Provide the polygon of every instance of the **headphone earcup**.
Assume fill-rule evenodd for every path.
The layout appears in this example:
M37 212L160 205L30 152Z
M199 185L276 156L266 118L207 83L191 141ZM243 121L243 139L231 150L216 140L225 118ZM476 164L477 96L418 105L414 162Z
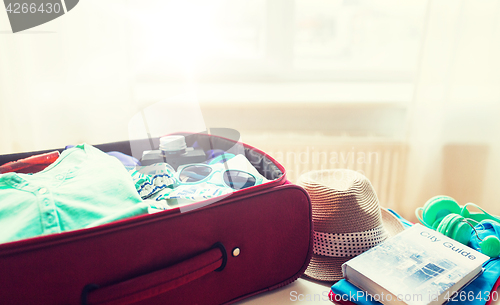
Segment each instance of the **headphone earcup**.
M500 255L500 241L496 236L492 235L490 235L480 242L479 245L481 249L481 253L482 253L492 258L497 257Z
M441 233L446 236L450 237L449 234L455 222L454 221L458 218L456 217L461 217L460 215L456 214L448 214L440 221L438 227L437 225L436 231Z
M436 231L437 231L465 245L467 245L469 242L472 230L468 223L461 220L465 219L460 215L456 214L448 214L443 218L438 227Z
M423 220L426 224L435 228L436 221L439 223L445 216L451 213L456 214L461 214L461 209L458 203L452 198L448 196L435 196L427 201L423 208L422 217Z
M457 220L460 222L456 224L451 233L451 238L467 246L470 240L472 231L472 227L466 222L462 222L463 217L461 217Z

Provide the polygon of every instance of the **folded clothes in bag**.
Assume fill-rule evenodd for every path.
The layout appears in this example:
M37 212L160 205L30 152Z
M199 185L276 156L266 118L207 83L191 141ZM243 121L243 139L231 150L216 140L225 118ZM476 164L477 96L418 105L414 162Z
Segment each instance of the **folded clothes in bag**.
M93 226L133 216L147 213L147 206L139 196L127 171L117 159L109 156L91 145L84 144L64 151L58 159L43 171L33 174L9 173L0 175L0 243L12 241L21 239Z
M7 164L1 167L8 170L21 169L23 163L26 169L43 164L44 170L33 174L13 173L0 174L0 243L94 226L137 215L165 210L181 204L191 203L232 193L233 189L221 183L223 169L229 169L250 173L256 180L255 185L268 181L252 165L244 155L237 155L226 162L203 166L217 172L198 183L184 185L174 176L175 172L171 166L165 163L159 163L148 166L137 166L137 160L120 152L111 152L105 153L90 145L84 144L65 149L59 157L59 151L38 155Z

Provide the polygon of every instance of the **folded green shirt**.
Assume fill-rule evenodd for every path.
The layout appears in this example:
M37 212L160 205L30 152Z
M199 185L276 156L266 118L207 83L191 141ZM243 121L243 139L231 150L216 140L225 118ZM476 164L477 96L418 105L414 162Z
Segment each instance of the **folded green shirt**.
M130 175L119 160L106 154L93 146L83 144L67 150L51 165L41 172L33 174L23 174L9 173L0 175L0 243L8 242L41 235L54 233L94 226L116 220L147 213L148 205L140 198Z

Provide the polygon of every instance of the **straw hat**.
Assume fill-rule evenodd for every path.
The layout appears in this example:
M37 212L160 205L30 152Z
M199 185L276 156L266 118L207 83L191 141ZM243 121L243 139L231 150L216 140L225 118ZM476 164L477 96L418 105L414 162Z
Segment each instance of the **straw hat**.
M302 186L309 194L311 199L314 228L314 252L305 275L314 279L324 281L336 281L342 279L341 265L355 256L373 247L387 238L404 230L403 225L399 219L386 209L380 207L377 197L369 180L363 175L355 171L344 169L311 171L299 177L298 185Z

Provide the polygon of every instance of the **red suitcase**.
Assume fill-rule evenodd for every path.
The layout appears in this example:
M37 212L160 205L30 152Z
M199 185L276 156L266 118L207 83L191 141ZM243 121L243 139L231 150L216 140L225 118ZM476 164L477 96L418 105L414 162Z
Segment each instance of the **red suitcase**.
M235 192L221 200L204 201L189 206L198 208L181 213L179 208L148 215L143 215L91 228L37 237L0 245L0 304L216 304L231 303L262 292L278 288L294 281L305 271L312 253L312 223L310 198L303 189L288 182L284 168L265 153L248 145L244 145L245 155L266 178L275 180L270 182ZM224 149L235 144L232 140L201 134L190 136L191 145L196 140L205 149L215 148ZM131 142L125 141L95 146L104 151L119 151L131 155ZM0 165L43 152L34 152L0 156Z

